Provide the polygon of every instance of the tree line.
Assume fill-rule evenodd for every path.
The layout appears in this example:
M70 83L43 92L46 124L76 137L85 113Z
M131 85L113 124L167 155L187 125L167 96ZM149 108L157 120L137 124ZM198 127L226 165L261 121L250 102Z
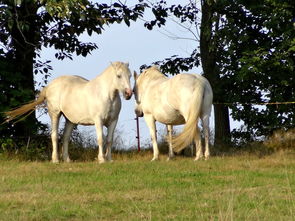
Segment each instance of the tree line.
M295 6L292 0L230 0L212 0L190 1L186 4L171 4L163 0L154 2L139 0L131 6L125 4L120 1L108 4L104 3L94 3L87 0L7 0L0 2L0 86L1 93L0 100L0 112L16 107L36 97L34 74L43 74L45 83L51 70L50 61L40 61L40 52L42 47L52 47L56 49L55 59L72 59L73 54L86 56L92 51L98 48L99 43L80 41L79 36L86 32L90 35L94 33L103 34L104 29L115 23L123 23L128 26L144 16L146 10L152 10L153 18L145 22L144 27L152 31L156 28L163 28L171 17L179 25L186 25L199 45L192 49L190 57L180 57L176 55L154 63L159 65L164 73L173 75L183 71L187 71L193 67L202 66L203 74L211 83L214 93L215 143L246 142L265 137L272 134L274 130L294 128L295 122L294 116L295 108L295 103L280 105L265 105L261 107L253 104L280 102L295 102L295 81L294 77L295 51ZM1 138L17 136L28 136L37 133L44 125L38 122L34 114L16 124L11 123L0 126ZM233 119L245 122L242 127L230 131L229 118L230 113ZM4 117L0 115L0 122L5 121ZM143 64L142 68L151 65Z

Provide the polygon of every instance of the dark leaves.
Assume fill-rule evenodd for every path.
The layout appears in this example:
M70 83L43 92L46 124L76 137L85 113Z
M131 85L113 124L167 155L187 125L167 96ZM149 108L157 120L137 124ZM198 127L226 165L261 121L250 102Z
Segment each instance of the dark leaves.
M176 55L174 55L169 58L167 58L162 61L157 61L152 64L154 65L158 65L163 73L170 75L175 75L180 73L184 71L187 71L193 68L194 67L198 67L200 64L200 54L196 51L198 50L194 50L190 57L182 58ZM151 66L152 65L146 66L148 65L143 65L139 68L142 70L147 68Z
M155 19L147 22L143 25L148 29L151 30L155 27L153 26L158 26L159 28L165 25L166 23L167 18L171 15L172 15L179 19L181 23L188 22L192 23L192 24L196 22L197 18L197 15L199 11L196 4L192 3L191 3L187 5L176 5L168 6L166 2L167 1L160 1L156 3L151 5L153 15L154 15Z

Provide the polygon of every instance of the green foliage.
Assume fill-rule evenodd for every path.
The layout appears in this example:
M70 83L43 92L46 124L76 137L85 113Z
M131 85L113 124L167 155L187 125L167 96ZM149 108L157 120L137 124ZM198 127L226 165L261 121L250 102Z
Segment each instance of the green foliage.
M25 101L31 100L32 92L21 83L24 81L25 76L21 75L20 71L18 67L17 63L12 60L3 58L0 55L0 89L1 93L0 100L0 138L9 138L13 135L18 136L25 136L31 133L36 130L37 125L33 121L32 119L28 119L27 122L19 122L16 126L11 122L3 124L5 118L2 113L8 110L21 105L25 103Z
M209 48L206 63L217 66L218 71L206 75L213 87L214 95L214 101L218 103L232 103L231 107L233 119L244 122L243 126L233 131L234 141L250 141L263 138L279 128L289 129L295 126L295 104L258 106L253 104L268 102L294 102L295 92L294 66L295 62L294 43L295 45L294 16L295 7L292 1L281 1L277 0L259 1L237 0L233 1L201 1L202 6L206 3L207 7L202 10L211 10L212 13L208 13L211 17L202 19L201 22L208 22L208 25L202 25L200 41L209 41ZM151 6L156 19L144 24L148 29L152 29L156 26L160 27L164 25L168 17L173 15L179 18L179 23L187 23L198 28L200 20L197 16L199 10L195 4L169 6L165 1L159 1ZM189 57L185 58L174 56L154 63L161 66L163 72L175 74L199 65L200 57L205 56L196 48ZM203 63L203 70L207 66Z
M50 138L47 136L37 135L39 136L25 137L27 138L24 137L20 138L20 137L12 139L13 138L1 138L0 141L1 148L0 151L0 155L2 155L2 158L9 159L17 159L21 161L49 161L51 157L50 152L51 154L51 149Z
M190 56L185 58L182 58L177 55L172 56L161 61L159 61L153 62L153 65L158 65L161 67L161 71L166 74L176 75L177 74L183 71L187 71L191 69L200 65L200 55L197 50L194 50ZM139 68L142 70L147 68L151 66L152 65L143 65Z
M245 105L231 106L232 110L232 117L237 120L243 120L245 123L244 129L235 130L234 134L243 138L251 139L271 134L275 130L279 128L292 128L295 124L295 120L294 116L295 108L295 104L279 105L270 105L260 108L254 105L248 103L278 102L294 102L295 92L294 65L294 52L291 51L294 46L295 33L293 27L293 21L294 4L286 2L278 1L268 1L255 2L247 1L236 1L236 4L232 4L219 5L218 12L224 14L224 18L217 36L224 41L220 41L220 47L223 51L220 54L220 65L222 73L221 80L226 82L231 87L225 87L227 97L227 101L235 103L246 103Z
M31 29L31 26L35 26L34 38L29 40L25 38L26 44L32 44L36 50L40 50L42 46L49 47L53 46L60 51L56 54L57 58L62 59L66 57L71 57L71 53L85 56L98 47L93 43L84 43L80 41L78 37L86 31L90 35L93 33L101 34L104 26L123 21L129 26L131 20L135 21L138 17L142 16L146 4L137 4L130 8L123 4L115 3L110 5L90 2L86 0L64 0L60 1L52 0L33 0L27 1L19 0L16 5L14 1L8 1L2 4L0 17L1 29L0 42L4 45L6 50L13 50L13 42L10 37L16 25L19 32L25 36L25 31ZM33 23L30 18L35 20Z

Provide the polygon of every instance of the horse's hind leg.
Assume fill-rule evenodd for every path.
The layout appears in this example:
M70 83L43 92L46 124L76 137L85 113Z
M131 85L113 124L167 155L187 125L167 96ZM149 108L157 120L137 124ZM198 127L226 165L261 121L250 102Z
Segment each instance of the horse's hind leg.
M53 150L52 151L52 161L53 163L57 163L59 162L58 155L58 130L60 115L60 113L49 113L51 120L51 137Z
M203 156L202 146L201 142L201 138L200 133L198 127L197 129L197 133L195 138L196 152L196 156L195 161L196 161L202 158Z
M174 154L172 144L172 138L173 126L171 125L167 125L168 140L169 150L168 157L167 161L168 161L173 158L174 158Z
M206 116L202 117L202 122L203 128L205 139L205 160L208 160L210 155L209 144L209 117L208 115L204 115Z
M66 119L64 132L63 135L63 147L62 145L63 161L66 162L71 162L70 158L69 157L68 151L68 147L70 136L75 125L76 124L74 124L67 119Z

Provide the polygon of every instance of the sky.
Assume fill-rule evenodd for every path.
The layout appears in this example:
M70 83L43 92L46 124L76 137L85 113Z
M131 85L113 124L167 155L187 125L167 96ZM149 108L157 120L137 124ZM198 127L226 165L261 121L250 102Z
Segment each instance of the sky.
M152 32L143 27L144 21L140 20L136 22L132 22L129 28L124 23L120 24L114 24L106 27L104 32L100 35L83 35L82 40L88 42L95 42L99 48L86 57L78 56L73 56L73 60L67 59L62 61L55 59L55 49L42 48L41 57L42 61L51 60L51 65L53 68L49 81L62 75L78 75L90 80L94 78L113 62L116 61L129 62L130 72L137 71L139 74L139 67L144 64L150 64L155 61L162 60L173 55L185 56L189 56L194 49L198 46L198 42L186 39L177 39L167 36L168 33L173 33L173 35L183 38L192 38L193 36L187 31L171 20L167 24L165 29L154 29ZM134 109L134 97L130 100L126 101L122 97L122 108L119 116L119 120L117 126L117 130L123 139L124 145L126 148L136 145L136 125ZM150 136L146 125L143 118L140 118L140 135L142 144L150 142ZM79 130L87 130L87 133L95 136L95 130L94 126L89 127L79 126ZM39 119L46 123L50 121L49 115L42 115ZM202 73L201 67L196 67L189 73ZM163 134L165 128L157 123L158 132ZM41 77L37 75L37 81L41 81ZM215 121L211 115L211 122ZM131 81L133 86L134 81L132 77ZM63 128L62 122L60 127Z

